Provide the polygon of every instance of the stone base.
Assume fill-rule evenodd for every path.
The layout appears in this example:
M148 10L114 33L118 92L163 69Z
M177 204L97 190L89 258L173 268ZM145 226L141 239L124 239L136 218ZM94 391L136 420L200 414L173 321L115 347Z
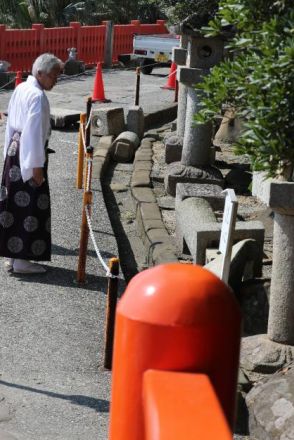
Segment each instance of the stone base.
M240 367L248 371L265 374L270 374L282 368L294 360L294 346L277 343L270 340L266 334L262 335L256 335L243 338L241 346Z
M168 164L180 161L181 159L183 144L183 139L178 137L177 135L173 135L168 137L165 141L165 162Z
M209 183L218 185L223 187L224 183L223 177L220 171L216 168L212 166L201 167L185 166L178 162L174 162L168 166L166 175L165 176L165 188L167 193L175 197L176 193L176 183Z

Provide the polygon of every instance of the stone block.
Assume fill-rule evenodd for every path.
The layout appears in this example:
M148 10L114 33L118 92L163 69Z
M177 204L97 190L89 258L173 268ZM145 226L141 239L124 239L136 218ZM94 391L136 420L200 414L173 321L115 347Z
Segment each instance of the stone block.
M201 167L187 166L184 165L180 162L174 162L169 164L167 168L164 181L166 192L172 196L176 196L176 185L179 183L192 183L211 184L218 185L223 187L224 183L222 175L220 171L216 168L212 166Z
M197 68L192 68L185 66L178 66L177 71L177 80L181 83L183 83L188 86L192 86L202 81L203 76L209 73L209 72L210 71Z
M140 140L142 138L144 134L144 116L143 109L139 106L133 106L129 108L127 115L127 130L136 133Z
M79 121L80 119L80 111L70 109L56 108L51 108L50 111L50 115L51 127L54 128L63 128Z
M108 136L101 136L99 140L97 149L110 149L114 139L114 136L110 135ZM94 155L96 150L96 149L94 146Z
M147 150L151 152L152 152L152 142L154 142L150 139L152 138L143 138L140 145L140 150L138 151L143 151L141 150L147 151Z
M200 37L191 37L188 43L187 54L187 66L194 68L208 69L219 63L223 58L224 40L219 38L212 38Z
M254 278L253 268L261 265L263 261L257 261L258 256L260 258L259 246L257 242L251 239L246 239L248 240L243 240L233 245L232 250L229 274L228 284L235 290L240 286L242 281L249 278ZM224 256L220 254L212 261L205 265L205 268L212 272L220 278L221 276Z
M135 150L138 148L140 142L138 136L134 133L129 131L125 131L118 136L113 143L111 147L111 154L114 161L121 162L128 162L134 159Z
M165 228L163 224L161 228L153 228L148 231L146 231L145 238L146 239L143 239L145 245L148 246L153 243L159 244L160 243L169 242L170 238L170 237Z
M170 240L169 242L159 243L155 243L150 249L148 257L149 264L151 264L155 265L173 262L178 262L178 259L175 252L174 253L174 248Z
M112 135L117 136L124 131L125 127L124 114L123 108L119 107L102 107L96 110L93 106L91 120L91 131L93 135Z
M173 136L168 137L165 143L165 162L168 164L174 162L180 161L181 159L183 144L183 139L182 139L177 136L173 135Z
M176 63L178 65L176 66L185 65L186 63L187 53L187 49L174 47L172 50L172 61Z
M152 162L150 161L136 161L134 164L134 170L138 171L141 170L147 171L151 172L152 168Z
M148 224L150 230L154 225L154 222L156 222L156 225L161 225L160 227L163 225L160 211L156 203L147 203L141 202L143 203L137 204L136 217L137 224L139 233L142 237L145 235L145 231L147 227L146 225Z
M151 171L145 170L135 170L132 175L131 185L132 189L134 187L151 187L150 172Z
M134 163L138 162L139 161L148 161L150 162L152 158L153 154L152 152L147 150L148 151L142 150L141 148L136 152L135 157Z
M278 181L272 181L270 187L270 191L269 195L268 206L274 210L282 214L290 216L294 216L294 182Z
M156 203L156 199L152 189L147 187L142 188L138 187L132 187L131 191L133 197L137 203L143 203L141 202L150 203Z
M178 183L176 187L176 204L190 197L195 197L202 198L208 201L213 210L218 211L223 210L225 201L225 196L222 191L223 191L222 187L218 185L201 183L202 184L194 183Z
M204 265L206 258L206 249L214 247L218 249L221 230L221 223L217 222L215 215L208 201L200 198L188 198L176 204L176 231L177 243L180 250L185 253L189 252L193 259L194 263ZM254 276L262 276L262 264L264 236L264 228L261 222L255 221L249 221L247 222L236 222L235 229L233 236L233 242L240 241L246 239L252 239L256 240L258 247L256 254L256 264L254 268Z
M112 159L117 162L131 162L134 156L134 149L133 145L122 141L117 141L115 144L114 148L112 151Z

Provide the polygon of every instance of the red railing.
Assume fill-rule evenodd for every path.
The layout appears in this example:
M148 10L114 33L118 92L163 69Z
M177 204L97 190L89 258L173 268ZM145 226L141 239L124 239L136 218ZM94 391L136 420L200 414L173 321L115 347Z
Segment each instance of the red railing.
M77 48L78 58L88 64L95 64L104 60L106 23L104 22L98 26L82 26L77 22L72 22L69 27L51 28L46 28L41 24L33 24L31 29L7 29L4 25L0 25L0 59L7 61L11 64L10 70L15 71L19 70L24 71L30 71L34 59L40 54L46 52L53 53L64 61L68 58L67 49L73 47ZM159 20L154 24L142 24L137 20L133 20L129 25L113 25L113 61L117 61L118 55L132 53L132 42L134 34L156 34L167 33L167 31L164 20Z

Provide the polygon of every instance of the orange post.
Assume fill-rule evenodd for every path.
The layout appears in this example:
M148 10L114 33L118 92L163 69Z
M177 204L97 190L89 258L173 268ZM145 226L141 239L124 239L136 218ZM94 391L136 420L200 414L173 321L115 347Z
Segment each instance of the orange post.
M143 399L145 430L145 440L198 440L232 440L232 435L217 397L208 376L201 374L182 373L162 371L149 370L144 374L143 387Z
M110 440L133 440L144 439L144 423L142 399L142 385L144 372L149 369L165 370L195 373L200 372L209 376L230 427L233 427L235 416L235 403L241 328L241 313L237 302L230 288L212 273L200 266L171 263L146 270L133 277L117 307L114 348L110 426Z
M76 185L77 189L82 189L83 179L84 158L85 154L84 151L83 138L85 139L85 131L86 115L85 113L81 113L80 116L80 127L79 132L78 149L77 170ZM84 134L84 137L82 134L82 130Z
M89 207L89 211L91 214L92 196L92 191L85 191L83 195L83 206L82 219L80 237L79 259L78 260L77 283L85 283L85 271L86 265L87 251L89 232L85 208L87 206Z

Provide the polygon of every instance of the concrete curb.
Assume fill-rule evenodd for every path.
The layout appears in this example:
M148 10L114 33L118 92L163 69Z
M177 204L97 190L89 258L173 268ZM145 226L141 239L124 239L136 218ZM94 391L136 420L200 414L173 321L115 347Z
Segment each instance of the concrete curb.
M152 165L152 141L146 138L142 142L135 155L134 166L131 184L131 192L136 208L136 219L140 235L147 251L147 261L148 265L155 265L170 262L177 262L178 260L173 243L166 229L162 219L160 210L157 204L155 195L152 189L151 175Z
M152 144L155 140L147 137L143 139L139 147L136 152L133 164L133 171L131 181L131 192L136 208L136 217L139 233L146 248L147 252L147 261L148 265L154 265L178 261L177 254L173 243L165 227L152 187L151 175L152 167L152 159L153 153L152 148ZM94 147L93 162L93 172L92 177L95 179L103 179L110 159L110 153L113 137L111 136L104 136L99 139L98 144ZM174 112L175 106L172 106L172 111L168 114L166 108L162 110L163 116L169 114L170 120L174 120ZM149 115L151 120L159 122L161 111Z

